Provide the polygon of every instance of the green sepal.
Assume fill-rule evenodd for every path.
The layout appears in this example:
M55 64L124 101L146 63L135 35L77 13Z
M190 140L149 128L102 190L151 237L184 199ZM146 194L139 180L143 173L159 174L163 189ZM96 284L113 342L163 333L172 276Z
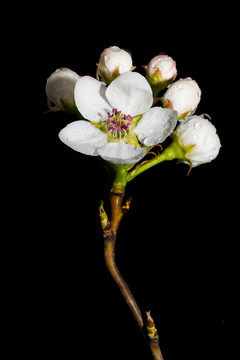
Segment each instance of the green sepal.
M180 161L178 162L182 162L184 161L189 163L190 169L188 173L189 174L192 168L192 164L191 160L189 160L187 155L190 153L191 153L195 146L195 144L190 144L186 146L185 146L181 144L180 145L179 138L176 132L175 131L169 136L171 137L173 141L171 145L175 147L176 151L176 158Z
M72 115L74 115L78 117L83 118L79 111L78 110L74 102L74 104L73 104L63 99L59 99L60 102L62 107L60 110L64 112L68 113Z
M195 144L192 144L185 146L181 144L180 144L178 135L177 134L174 130L170 136L173 141L174 144L175 142L176 147L178 150L178 156L176 158L184 160L189 161L186 156L188 154L192 151L195 146Z
M187 111L182 114L178 116L178 121L183 120L188 116L191 115L192 111Z
M98 68L99 74L100 75L102 80L106 85L107 86L120 75L119 66L117 67L116 68L113 72L111 77L106 76L106 74L105 74L103 69L98 65L100 64L96 64Z
M107 132L107 128L106 121L95 122L91 121L90 123L100 130L105 133Z
M132 130L135 129L143 115L142 113L141 115L140 115L133 117L132 122L131 128Z
M159 92L167 88L168 85L172 83L175 77L175 76L168 80L163 80L162 77L161 72L159 69L155 69L157 70L152 74L151 75L148 73L146 74L146 78L150 85L152 89L153 93L153 97L155 98L158 96Z
M131 131L129 135L126 138L125 142L131 145L135 145L133 146L138 147L140 146L136 135L135 133Z

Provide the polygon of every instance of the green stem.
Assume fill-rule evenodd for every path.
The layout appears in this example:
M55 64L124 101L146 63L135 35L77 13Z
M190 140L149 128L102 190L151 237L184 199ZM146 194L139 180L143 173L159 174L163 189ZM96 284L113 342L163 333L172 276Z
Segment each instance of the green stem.
M148 162L138 166L127 175L127 182L131 181L134 178L150 168L164 161L170 161L174 159L183 159L184 154L181 148L176 142L172 142L169 146L169 147L164 150L158 157L148 161Z
M120 193L124 192L125 186L126 188L127 180L127 166L123 164L119 164L115 165L115 174L113 182L113 188L117 188L121 189Z

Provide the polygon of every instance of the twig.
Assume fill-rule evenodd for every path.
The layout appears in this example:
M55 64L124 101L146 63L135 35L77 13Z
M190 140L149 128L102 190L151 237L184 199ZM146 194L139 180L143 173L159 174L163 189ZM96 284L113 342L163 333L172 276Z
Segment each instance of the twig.
M115 258L115 246L118 228L123 215L122 207L123 193L116 193L112 190L110 195L111 213L111 222L110 220L111 230L112 230L108 237L105 238L104 245L104 250L105 262L108 269L114 280L118 286L129 307L139 326L142 331L143 327L143 321L142 317L141 312L127 284L120 273L117 266Z
M159 338L157 330L154 323L153 319L150 314L150 310L149 312L146 312L147 318L147 330L149 339L149 343L152 354L154 359L157 360L163 360L159 345Z
M115 258L115 247L117 235L117 231L124 214L129 208L130 204L130 198L123 206L124 189L115 188L113 187L110 193L110 197L109 198L111 206L111 220L109 221L106 213L103 207L103 202L101 202L100 211L100 217L104 235L104 254L106 266L120 290L134 317L145 338L146 338L144 330L144 321L140 310L127 284L123 278L117 266ZM156 338L157 331L149 312L147 312L147 324L148 340L152 355L155 360L163 360L159 345L158 334ZM149 328L153 323L154 329L150 330L154 332L152 337Z

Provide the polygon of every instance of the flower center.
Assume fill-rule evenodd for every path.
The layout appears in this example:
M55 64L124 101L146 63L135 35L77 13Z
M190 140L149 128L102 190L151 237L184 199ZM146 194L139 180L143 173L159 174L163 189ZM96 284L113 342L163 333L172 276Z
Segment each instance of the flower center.
M129 129L132 123L133 119L131 115L126 115L121 113L121 112L114 108L111 115L108 111L108 119L106 122L107 130L107 134L109 141L118 141L123 140L128 136L130 131Z

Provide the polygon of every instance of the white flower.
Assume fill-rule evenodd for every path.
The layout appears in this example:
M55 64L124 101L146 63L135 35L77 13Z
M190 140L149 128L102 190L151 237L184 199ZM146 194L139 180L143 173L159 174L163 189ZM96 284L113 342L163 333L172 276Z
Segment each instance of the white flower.
M185 117L194 113L200 101L201 91L198 85L195 81L188 77L188 78L178 80L170 85L161 100L163 104L164 108L169 108L173 109L177 111L179 116L179 120L185 118Z
M219 152L221 146L219 137L216 132L216 129L212 123L206 119L201 116L193 115L195 116L190 116L183 122L179 125L175 131L177 135L179 145L184 149L185 153L185 158L191 163L193 167L209 162L216 158Z
M156 82L162 81L167 82L165 81L173 80L176 76L177 74L176 63L172 58L167 55L160 55L154 57L145 68L150 78L151 77Z
M71 123L61 130L59 136L62 141L73 149L82 153L95 156L100 155L103 159L116 164L132 164L137 162L145 156L146 152L146 148L140 146L139 141L143 144L148 146L163 142L167 136L169 136L175 127L177 122L177 112L170 109L164 109L159 107L151 108L153 101L152 90L146 79L138 73L127 72L117 77L107 88L104 84L93 78L88 76L81 77L77 82L75 88L75 100L77 108L84 118L92 122L81 120ZM139 121L136 116L144 114Z
M102 53L98 62L97 77L100 76L104 82L108 84L118 76L124 73L129 71L133 68L132 59L130 53L116 46L111 46L113 47L106 48Z
M53 72L47 80L46 86L45 90L46 90L47 99L49 110L54 111L58 111L60 110L65 111L72 110L72 108L75 108L74 91L75 85L80 76L71 70L67 68L61 68Z

